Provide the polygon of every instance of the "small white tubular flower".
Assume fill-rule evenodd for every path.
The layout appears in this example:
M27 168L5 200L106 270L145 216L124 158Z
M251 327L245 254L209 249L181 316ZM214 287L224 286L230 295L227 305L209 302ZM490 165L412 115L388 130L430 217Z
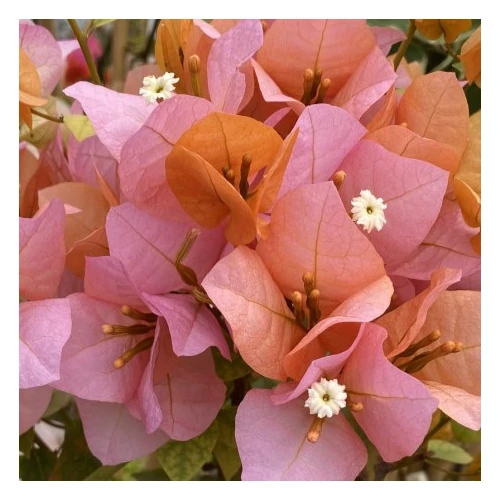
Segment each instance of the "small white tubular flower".
M387 207L382 198L377 198L368 190L360 190L360 196L352 199L351 203L353 207L351 210L353 222L354 221L363 226L363 229L369 233L375 228L380 231L386 222L384 211Z
M309 408L311 414L317 414L319 418L330 417L339 413L341 408L345 408L347 395L345 391L345 386L338 383L337 379L329 380L321 378L320 382L315 382L308 390L309 397L306 401L304 406Z
M158 77L152 76L146 76L143 80L143 87L139 90L139 94L143 96L149 103L155 102L159 99L167 99L173 96L173 92L175 88L174 84L178 82L180 78L175 78L175 74L167 72L162 76Z

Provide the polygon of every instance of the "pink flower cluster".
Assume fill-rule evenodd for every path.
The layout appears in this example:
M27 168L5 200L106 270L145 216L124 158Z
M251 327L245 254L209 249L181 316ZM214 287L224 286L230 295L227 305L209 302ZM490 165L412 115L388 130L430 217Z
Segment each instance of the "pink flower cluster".
M387 463L413 454L421 445L437 408L467 428L480 429L480 259L470 242L479 230L466 224L452 181L473 148L467 101L454 73L437 72L412 78L403 65L397 74L386 54L405 34L393 28L371 28L362 20L191 21L186 30L176 96L152 104L138 94L143 76L163 73L161 64L133 69L122 93L88 82L76 82L62 91L74 100L69 115L79 116L94 132L79 140L62 124L43 122L51 136L35 145L20 142L20 434L35 424L44 413L54 388L74 395L90 449L105 464L116 464L149 454L171 439L185 442L206 431L230 396L216 369L214 351L229 362L241 357L255 376L275 380L274 389L248 388L237 408L235 435L245 480L354 480L367 463L367 450L353 423L354 419ZM37 25L20 25L20 45L39 71L44 97L48 97L64 72L62 46ZM309 388L323 378L345 385L346 408L338 414L320 419L305 407ZM383 202L383 224L370 231L352 217L353 200L366 191ZM367 218L375 210L367 201Z

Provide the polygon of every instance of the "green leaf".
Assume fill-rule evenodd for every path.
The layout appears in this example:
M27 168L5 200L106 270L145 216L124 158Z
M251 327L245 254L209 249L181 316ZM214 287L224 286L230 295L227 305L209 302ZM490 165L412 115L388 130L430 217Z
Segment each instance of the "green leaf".
M115 19L93 19L92 22L92 29L95 29L113 22L117 20Z
M235 353L231 362L226 360L215 347L212 351L217 374L222 380L227 381L234 380L243 377L251 372L251 368L245 363L239 354Z
M54 390L48 407L43 416L44 418L49 417L59 411L65 407L71 402L72 398L70 394L60 391Z
M238 451L235 439L235 419L237 407L231 407L222 410L218 415L217 419L219 430L219 436L216 444L214 448L213 453L222 471L225 480L230 480L234 476L241 466L241 462Z
M251 383L252 388L260 388L269 389L273 388L277 386L279 382L278 381L262 377L260 377L256 379Z
M459 441L463 443L475 443L481 441L481 430L475 431L466 427L465 427L454 421L451 422L451 427L454 437Z
M88 117L84 115L65 115L64 118L64 123L74 136L78 142L82 142L85 139L96 134L91 123Z
M19 477L24 481L44 481L48 480L54 467L56 460L56 454L52 452L44 446L32 449L30 457L19 457Z
M219 433L217 420L215 420L207 430L202 434L188 441L183 442L171 440L157 450L156 457L170 479L175 481L184 480L189 480L195 476L204 464L212 459L212 451L216 443Z
M101 465L98 459L93 456L89 449L85 438L81 421L77 420L67 426L63 446L55 468L51 476L51 480L61 480L65 481L82 480L98 469Z
M29 459L30 457L33 443L35 434L33 428L31 428L27 431L19 436L19 451L22 452L25 457Z
M427 449L434 454L431 458L435 458L458 464L469 464L473 459L473 457L459 446L453 443L443 440L435 439L433 440L429 440Z
M115 473L122 469L126 465L122 463L117 465L109 466L102 466L93 472L83 480L88 481L103 481L112 480Z
M133 474L134 479L138 481L169 481L170 479L162 469L155 469L153 470L146 470L138 472Z

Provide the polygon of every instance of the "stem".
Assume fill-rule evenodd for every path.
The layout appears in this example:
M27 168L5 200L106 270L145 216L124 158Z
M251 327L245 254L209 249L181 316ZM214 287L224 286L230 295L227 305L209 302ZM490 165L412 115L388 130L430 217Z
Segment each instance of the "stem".
M394 59L394 70L397 70L398 67L407 51L415 33L416 27L415 20L410 19L406 39L401 44L398 50Z
M430 430L425 439L424 442L428 440L434 435L451 420L450 417L447 416L443 414L440 420L435 426L432 430Z
M46 114L44 113L31 108L31 113L38 116L48 120L51 121L58 123L64 123L64 120L62 116L58 117L54 117Z
M477 470L471 473L454 471L452 470L447 470L446 468L442 467L432 460L426 458L425 463L447 474L458 477L460 476L464 477L469 476L473 476L477 475L478 471Z
M90 51L87 38L82 32L75 19L67 19L75 36L79 44L90 72L93 83L97 85L101 85L101 81L99 76L92 56Z

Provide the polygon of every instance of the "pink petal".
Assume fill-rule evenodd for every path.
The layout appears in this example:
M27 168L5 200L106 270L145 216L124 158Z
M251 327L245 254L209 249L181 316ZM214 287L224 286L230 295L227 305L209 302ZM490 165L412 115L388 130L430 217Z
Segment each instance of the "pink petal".
M367 462L367 453L363 443L342 415L325 420L319 440L313 444L309 443L306 438L309 428L313 422L313 418L304 406L304 400L297 400L285 405L275 406L270 400L271 390L252 389L246 395L239 407L236 417L236 440L243 467L242 480L274 481L279 480L354 480Z
M346 299L327 318L323 319L311 329L285 358L284 367L288 376L296 380L301 378L311 362L321 356L327 351L331 353L340 353L349 347L353 340L353 335L358 335L356 324L370 321L379 316L386 310L390 302L393 291L392 282L386 275Z
M48 168L53 174L56 180L54 183L59 182L71 181L72 179L71 173L68 167L68 162L65 155L65 145L61 126L57 130L56 136L42 152L40 156L40 162L42 166Z
M481 270L478 271L462 279L457 283L448 288L450 290L470 290L481 291Z
M120 403L126 402L134 396L148 358L148 352L142 352L133 357L123 368L116 369L112 363L125 352L132 348L146 336L142 335L107 335L102 332L102 324L130 325L136 322L121 314L117 305L92 299L84 294L75 294L68 297L71 307L73 327L71 336L64 347L60 370L61 379L51 385L57 388L86 399Z
M457 282L460 278L460 271L453 269L439 269L432 274L430 283L428 288L410 300L406 302L399 307L377 319L376 323L386 329L388 333L388 337L385 343L385 349L388 359L404 351L410 344L431 333L431 330L423 332L420 336L420 331L426 319L427 313L442 292L446 290L451 284Z
M175 267L175 258L185 239L189 230L197 227L193 222L186 224L180 222L160 220L139 210L131 204L127 203L110 209L106 227L110 249L110 255L120 260L128 272L133 283L142 291L153 294L165 293L182 287L184 284ZM192 268L200 281L218 259L225 243L221 227L213 230L200 230L200 233L183 264Z
M252 63L262 96L265 101L269 103L286 103L298 116L303 111L305 107L303 103L284 93L283 92L259 63L252 58Z
M422 336L427 334L437 329L442 333L440 343L449 341L462 342L465 346L460 352L447 355L432 361L415 375L424 380L438 382L442 384L456 387L475 395L481 395L481 293L476 291L446 291L440 295L428 312L426 320L422 327Z
M252 20L242 20L234 27L218 38L213 44L207 61L208 84L210 99L215 109L229 113L237 113L245 93L247 85L253 86L253 72L249 73L249 78L241 71L243 64L247 62L262 45L263 41L262 25L258 19Z
M471 394L459 388L446 385L437 382L423 380L424 383L431 394L438 399L440 409L455 421L464 426L474 430L479 430L481 427L481 397L476 395Z
M332 104L343 108L356 118L360 119L367 110L385 94L396 80L397 76L393 70L393 66L387 60L379 48L376 45L367 56L360 63L349 79L332 100Z
M65 94L79 101L90 120L98 137L116 159L120 160L120 153L124 144L144 123L155 107L149 105L143 97L119 93L101 86L95 85L88 82L78 82L64 89Z
M285 107L277 110L267 117L267 119L263 122L264 124L274 128L286 115L288 115L291 110L291 108L289 108Z
M206 277L202 284L210 297L229 323L235 344L245 362L262 375L273 379L286 380L286 375L282 367L283 358L295 345L303 334L302 330L296 325L294 317L288 308L281 292L273 280L257 253L241 245L226 257L218 262Z
M144 308L144 304L140 298L140 291L133 285L127 272L121 261L113 257L103 256L101 257L88 257L86 260L86 268L84 285L86 294L91 297L120 305L126 305L134 307Z
M19 269L20 273L19 284L19 293L25 300L37 300L54 297L63 272L65 261L64 233L65 227L65 214L63 204L58 200L52 200L44 211L39 211L37 215L31 219L19 218Z
M370 28L378 46L382 52L384 56L388 55L392 46L397 43L405 39L406 37L404 32L398 28L394 27L384 27L374 26Z
M285 296L289 297L296 290L303 290L302 275L306 272L312 272L315 278L315 286L321 294L320 310L327 316L338 304L370 283L385 275L382 260L366 237L360 233L346 213L336 189L331 181L317 184L301 186L278 201L273 211L268 239L260 241L257 247L257 251Z
M181 220L188 220L167 184L165 174L165 161L179 137L197 121L207 115L214 108L207 100L190 96L177 95L157 106L143 125L126 143L123 148L119 170L121 188L126 197L138 207L160 217L170 217L174 214L178 214Z
M345 111L339 108L325 104L320 104L307 107L300 116L295 126L299 131L298 137L286 170L278 198L280 198L289 191L303 184L311 184L329 180L349 152L366 132L365 128Z
M19 389L19 436L28 430L40 420L48 406L50 402L53 390L51 386L44 386L27 389Z
M200 434L209 427L224 403L226 389L224 384L216 375L211 353L207 352L191 357L176 357L172 350L168 329L162 327L157 330L154 351L150 362L149 375L146 371L138 395L142 400L143 408L149 413L150 419L145 419L148 433L157 428L158 416L162 415L160 422L160 428L172 438L181 441L188 440ZM151 370L154 366L154 385ZM145 388L146 393L141 395ZM163 326L161 321L158 326Z
M445 267L461 269L463 278L477 272L481 265L481 258L471 249L470 238L476 234L478 230L467 226L464 220L458 203L449 201L445 199L438 218L423 241L408 257L404 263L391 269L392 273L420 280L428 280L432 272L439 267Z
M341 88L359 64L375 45L375 39L364 20L345 20L290 19L286 20L276 20L266 32L264 43L257 56L258 62L284 92L294 98L299 99L303 93L303 74L306 68L321 69L323 78L331 79L331 84L327 96L331 97Z
M368 324L358 345L344 367L341 383L346 386L346 390L352 402L361 402L364 410L352 414L386 462L393 462L414 453L420 445L429 429L433 414L438 404L437 400L431 396L421 382L392 365L386 358L381 348L387 331L376 325Z
M66 61L67 56L71 53L78 49L80 49L80 45L76 39L70 39L66 40L60 40L57 42L61 51L63 61Z
M168 436L161 431L157 431L151 434L147 434L142 423L131 415L123 404L97 402L76 398L77 405L84 429L86 440L91 451L104 465L114 465L143 457L151 453L168 441Z
M26 53L35 66L40 77L41 83L41 95L45 97L49 96L59 81L62 75L62 55L61 50L57 42L53 36L46 28L36 25L20 24L19 29L19 45Z
M370 190L375 197L383 199L388 208L384 212L387 222L380 231L374 230L369 234L358 225L359 230L369 239L383 258L386 266L399 262L411 253L424 239L438 217L448 180L448 173L426 162L402 157L386 150L381 146L371 141L361 141L342 163L340 169L346 171L346 177L339 191L346 210L350 213L352 199L360 195L361 190Z
M40 301L26 302L20 304L19 319L19 385L21 389L45 385L59 379L59 371L62 350L71 333L71 313L69 303L65 298Z
M73 179L76 181L84 182L100 189L96 171L103 177L108 185L117 196L119 192L119 181L117 172L118 162L100 140L97 136L92 136L79 143L69 167L72 171Z
M145 293L141 296L153 312L166 319L171 334L172 348L176 356L193 356L203 352L212 346L216 346L226 359L230 360L229 350L220 327L213 314L208 310L206 306L197 301L190 295L178 295L156 296Z

